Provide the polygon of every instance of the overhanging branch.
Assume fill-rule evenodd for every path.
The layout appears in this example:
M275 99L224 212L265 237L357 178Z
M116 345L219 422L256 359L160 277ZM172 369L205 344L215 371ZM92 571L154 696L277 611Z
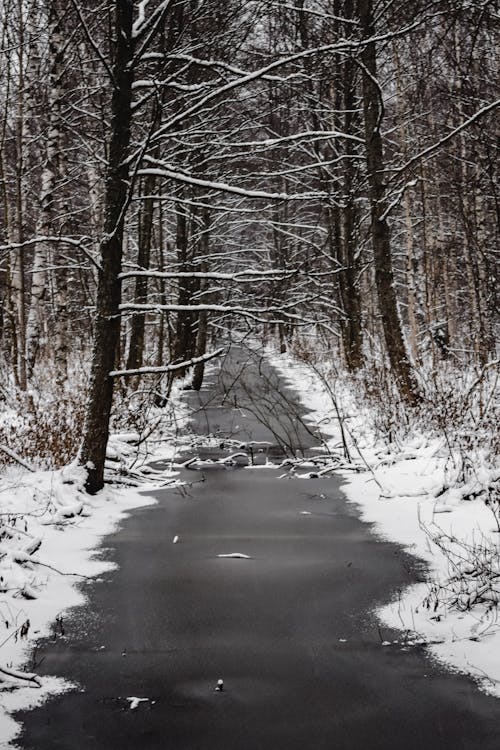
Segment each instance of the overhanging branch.
M210 360L223 355L225 353L225 349L221 348L220 349L192 359L178 363L163 366L153 367L144 367L128 370L120 370L112 371L108 374L112 377L118 377L151 374L161 374L187 368Z

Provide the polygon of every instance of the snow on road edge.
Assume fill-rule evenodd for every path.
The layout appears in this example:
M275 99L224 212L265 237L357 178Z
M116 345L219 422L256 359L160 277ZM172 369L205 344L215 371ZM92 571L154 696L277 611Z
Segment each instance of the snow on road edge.
M49 636L58 637L56 619L71 608L83 604L86 598L76 585L87 577L96 580L114 568L112 564L99 558L99 546L103 538L113 533L132 510L156 504L156 498L142 493L158 487L158 480L162 481L174 473L166 471L155 480L138 488L108 486L91 498L82 491L85 475L81 467L70 465L61 470L28 472L20 467L9 468L0 478L0 510L3 529L13 533L12 539L0 540L0 668L37 670L30 665L36 640ZM10 714L16 711L41 705L49 696L79 688L57 677L40 677L41 686L24 686L22 681L13 679L10 685L6 680L0 681L0 750L12 750L21 727ZM176 433L188 420L188 409L181 400L182 381L175 393L173 408L175 416L171 440L156 446L148 460L169 460L175 452ZM116 435L111 437L108 454L116 461L128 446ZM25 538L30 545L33 539L42 542L33 554L23 554L22 547ZM26 622L30 624L26 636L21 638L21 629ZM130 436L123 435L125 442Z
M437 502L435 495L437 489L443 486L446 460L438 440L429 440L417 435L403 448L409 459L383 462L371 442L362 438L369 430L359 419L357 427L364 460L374 469L374 473L339 471L344 481L342 488L349 501L356 505L363 521L374 524L374 531L380 538L403 545L410 553L425 561L429 571L429 579L444 580L449 576L449 562L422 529L421 523L435 531L453 534L460 539L487 538L497 540L493 516L481 500L464 502L450 492L447 504ZM500 698L500 626L496 609L489 615L480 610L462 613L448 610L438 621L422 604L429 591L429 583L421 583L408 588L396 599L375 612L383 625L416 633L427 643L431 655L454 670L471 675L485 692ZM290 355L270 355L270 362L300 396L308 412L306 419L318 429L330 448L341 446L339 425L330 397L317 374L305 363L298 362ZM383 499L375 478L384 487Z

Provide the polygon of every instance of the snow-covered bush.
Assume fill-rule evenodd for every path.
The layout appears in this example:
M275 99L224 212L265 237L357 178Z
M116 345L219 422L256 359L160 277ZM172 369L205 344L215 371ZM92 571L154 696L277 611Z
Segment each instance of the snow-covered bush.
M487 611L497 607L500 601L500 547L485 534L476 534L470 542L443 531L432 531L426 530L433 544L437 546L448 561L449 569L446 579L433 581L423 603L426 608L434 613L434 618L440 618L446 610L454 609L462 613L482 605Z
M88 368L84 363L76 363L70 370L63 387L59 386L54 367L48 361L38 367L27 391L23 391L8 381L2 390L0 404L0 445L8 450L0 452L0 467L17 462L8 453L14 453L35 468L44 469L55 469L64 466L74 460L79 450L85 416ZM122 441L126 444L135 443L144 447L147 440L160 439L165 431L171 438L177 412L172 405L183 385L183 380L175 381L170 399L160 399L162 384L157 376L142 379L139 384L129 381L120 382L116 389L110 427L112 433L134 435L134 439ZM110 459L115 459L116 447L110 446ZM127 464L130 458L127 454Z
M472 364L464 365L447 360L440 363L438 368L427 362L416 369L422 400L418 407L411 408L399 397L397 389L381 359L369 363L356 374L346 372L331 352L319 350L318 341L310 342L303 335L293 348L293 357L305 363L322 385L323 397L333 403L322 410L334 420L337 412L351 442L378 486L380 498L417 497L432 503L432 523L420 526L426 535L428 548L443 559L439 575L432 580L423 606L437 619L451 610L495 609L500 601L500 526L499 393L498 363L493 362L482 368ZM442 529L435 521L441 513L452 514L462 504L480 500L483 504L481 527L473 525L458 535ZM489 509L491 516L483 511Z
M69 375L64 388L58 385L53 368L46 364L44 368L40 367L28 391L23 391L13 386L4 391L4 399L0 406L0 444L21 457L38 468L50 469L65 465L75 457L81 438L85 407L86 379L85 373L80 369L75 368ZM13 462L6 453L0 452L0 465Z
M418 407L409 407L400 397L392 377L382 361L371 360L356 374L349 373L339 364L340 358L331 351L319 349L318 339L309 339L302 335L295 340L290 349L293 357L311 366L334 394L341 407L345 421L352 434L379 447L383 445L392 452L397 452L417 435L426 436L429 441L436 438L441 439L449 457L448 468L449 486L458 484L465 485L477 478L479 467L497 465L500 446L500 434L497 427L500 421L500 386L498 361L481 368L473 364L465 365L447 360L436 366L426 363L416 369L422 400ZM472 491L477 494L477 487Z

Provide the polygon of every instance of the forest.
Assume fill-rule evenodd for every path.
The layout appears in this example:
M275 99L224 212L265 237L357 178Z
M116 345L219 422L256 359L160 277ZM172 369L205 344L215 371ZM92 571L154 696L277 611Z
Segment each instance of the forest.
M0 0L0 746L18 736L17 748L102 748L170 747L242 750L260 748L498 748L498 702L500 695L500 527L498 291L499 190L499 10L488 0ZM50 697L45 709L13 715Z
M307 361L329 362L379 418L388 437L416 421L427 429L440 429L465 448L494 441L497 303L495 275L499 228L497 137L498 105L498 10L490 0L290 0L91 0L3 0L0 12L0 182L1 188L0 345L3 415L0 425L1 461L58 468L77 456L88 469L87 490L92 493L101 489L109 429L140 421L150 404L166 404L174 381L192 371L191 388L200 389L206 362L220 355L232 338L247 337Z

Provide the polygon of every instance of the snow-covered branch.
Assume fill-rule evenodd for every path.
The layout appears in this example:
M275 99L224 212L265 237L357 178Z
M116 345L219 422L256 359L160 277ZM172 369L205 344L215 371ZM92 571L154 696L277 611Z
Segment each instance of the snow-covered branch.
M258 271L249 269L233 272L235 273L211 272L174 272L150 270L152 271L139 270L123 272L120 276L121 279L140 277L168 279L190 279L224 280L242 282L253 282L261 280L273 281L286 279L291 277L297 273L296 269L281 272L275 271Z
M137 173L140 176L155 176L173 180L181 183L241 196L251 199L256 199L298 201L306 201L323 199L328 197L326 193L318 192L303 192L294 194L284 193L276 193L260 190L247 189L233 185L192 176L157 160L147 157L145 161L159 166L139 169Z
M193 304L185 305L181 304L139 303L123 303L120 307L121 312L134 312L138 313L149 312L171 312L175 311L198 312L206 311L211 312L229 314L235 314L244 316L256 314L263 315L274 313L278 313L287 317L301 319L300 315L294 314L287 312L287 308L294 308L299 303L295 302L290 305L276 306L270 306L259 308L243 307L235 305L219 304Z
M135 375L156 374L161 374L182 369L186 369L201 363L209 361L224 354L226 350L223 347L213 352L208 353L202 356L193 358L189 360L164 366L146 366L129 370L117 370L109 373L111 377L131 376Z
M343 39L335 43L308 48L282 57L256 70L248 72L208 93L196 102L174 115L158 129L154 137L155 140L172 131L181 122L196 114L208 104L214 100L222 99L223 95L248 84L263 78L273 71L293 63L312 57L328 53L335 53L342 54L359 51L360 41ZM422 24L420 19L394 32L390 31L384 34L374 35L362 41L363 46L373 43L378 44L407 34Z
M393 172L390 179L392 180L413 167L418 163L427 158L432 156L443 147L447 143L480 119L500 106L500 99L498 99L484 106L445 136L430 146L424 149L407 161L404 165Z
M0 444L0 451L6 455L24 468L31 472L35 471L31 465L15 452L6 446Z

